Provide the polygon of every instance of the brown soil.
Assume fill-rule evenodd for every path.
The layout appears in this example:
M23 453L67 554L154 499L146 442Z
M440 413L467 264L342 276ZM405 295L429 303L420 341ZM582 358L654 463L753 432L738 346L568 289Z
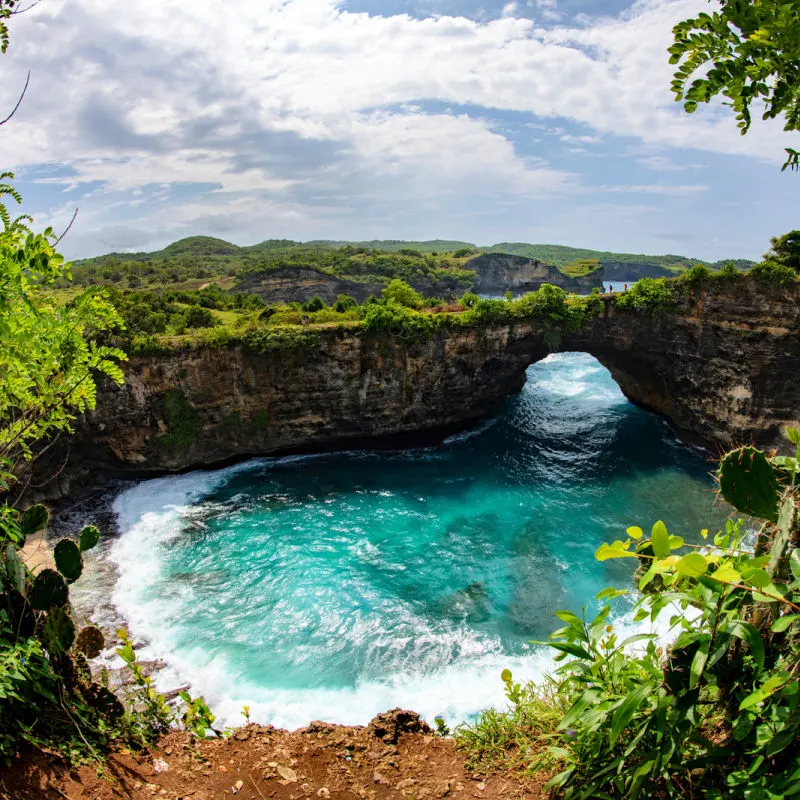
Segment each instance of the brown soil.
M414 712L396 710L376 717L367 727L347 727L315 722L307 728L292 732L252 724L235 731L229 739L199 741L182 732L170 733L149 754L113 753L101 777L93 766L67 771L59 759L43 753L27 754L8 769L0 770L0 800L116 800L123 797L138 800L234 800L384 800L391 797L412 800L500 800L541 798L540 787L535 781L499 775L485 777L465 771L463 757L449 740L435 736Z

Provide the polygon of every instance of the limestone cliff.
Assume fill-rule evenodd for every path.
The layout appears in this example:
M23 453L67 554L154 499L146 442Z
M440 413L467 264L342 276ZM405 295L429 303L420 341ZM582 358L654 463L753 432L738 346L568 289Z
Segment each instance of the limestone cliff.
M285 268L259 274L245 279L237 285L237 290L257 294L268 304L299 302L304 303L316 295L330 305L341 294L352 296L361 304L370 296L380 296L384 284L367 281L358 281L345 276L336 276L306 268ZM428 297L454 298L461 295L467 290L452 278L444 277L439 280L422 278L410 281L414 288Z
M375 442L386 437L442 433L490 413L509 395L523 387L526 367L548 354L541 325L528 322L442 331L420 343L327 328L316 345L261 354L242 348L173 351L170 355L133 357L127 366L125 387L101 389L97 411L79 423L64 481L82 474L82 481L94 481L109 473L140 475L216 465L249 456L336 447L355 442ZM605 299L604 311L577 334L562 335L561 349L590 352L606 365L627 396L636 403L665 415L682 433L713 447L747 440L769 445L780 441L783 426L800 423L800 289L765 288L754 281L716 282L683 298L677 308L661 317L615 309L612 298Z
M584 277L572 278L566 275L556 268L526 257L499 253L486 253L467 262L464 268L476 271L476 280L472 290L478 293L500 295L510 290L515 295L537 290L544 283L558 286L570 292L587 294L595 287L601 287L605 272L601 268Z

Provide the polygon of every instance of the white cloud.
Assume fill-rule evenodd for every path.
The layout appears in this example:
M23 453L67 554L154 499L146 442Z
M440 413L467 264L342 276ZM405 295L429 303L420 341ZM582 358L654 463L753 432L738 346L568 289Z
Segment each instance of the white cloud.
M621 17L547 28L517 16L517 3L507 2L501 18L485 22L454 16L423 19L350 13L333 0L240 0L235 14L222 14L214 4L179 0L81 0L51 0L15 21L13 49L3 62L7 72L0 107L6 106L30 65L34 69L33 84L20 115L1 131L4 160L22 169L43 163L69 166L64 186L103 185L92 200L161 183L208 185L204 199L170 210L158 223L178 231L201 217L203 208L221 214L278 221L320 218L339 206L355 215L392 200L448 203L467 192L472 198L566 196L588 190L580 176L523 156L489 118L496 110L526 112L551 122L572 120L593 134L560 133L564 146L593 144L612 135L631 137L653 148L688 148L777 160L787 140L777 127L756 125L750 136L740 137L728 110L706 109L688 118L673 102L668 88L671 72L665 54L673 22L696 12L696 0L642 0ZM705 191L707 187L632 184L605 190L668 195ZM559 14L556 0L534 0L540 14L552 19ZM671 171L670 161L655 157L638 159L647 169ZM459 113L459 105L487 109L484 119ZM98 207L97 226L105 219Z

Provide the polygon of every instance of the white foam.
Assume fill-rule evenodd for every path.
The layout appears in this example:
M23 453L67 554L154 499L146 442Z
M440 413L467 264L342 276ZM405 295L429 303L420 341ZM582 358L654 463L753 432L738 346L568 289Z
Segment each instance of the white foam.
M379 712L399 705L416 710L429 720L441 715L451 724L466 720L488 706L505 707L506 703L500 672L510 667L516 680L540 680L555 665L547 648L531 648L530 654L512 657L503 653L499 641L470 632L457 629L441 634L459 648L460 659L445 668L424 674L416 664L381 680L362 680L350 688L278 688L257 684L241 674L242 669L225 654L210 656L191 647L175 648L177 636L171 625L177 602L158 592L160 550L183 535L199 501L240 471L253 468L252 463L213 473L198 473L146 482L123 493L114 504L122 534L109 553L120 573L112 598L135 636L148 642L138 655L142 659L164 659L170 668L158 675L158 686L163 689L189 682L194 693L206 697L222 726L242 723L242 706L249 705L252 720L293 729L316 719L345 724L364 724ZM656 629L645 623L634 624L628 612L615 621L621 636L654 631L662 639L670 637L663 614ZM374 558L372 547L358 541L355 546L362 558Z

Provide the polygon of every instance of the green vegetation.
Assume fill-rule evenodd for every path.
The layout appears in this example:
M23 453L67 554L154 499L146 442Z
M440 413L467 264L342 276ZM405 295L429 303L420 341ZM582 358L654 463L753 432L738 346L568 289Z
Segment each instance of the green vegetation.
M562 268L562 272L571 277L583 277L592 273L601 267L600 262L596 259L584 258L586 259L578 259Z
M621 309L639 312L648 312L655 316L661 315L674 306L678 298L677 292L672 282L664 278L646 278L637 282L627 291L618 296L616 302L617 307Z
M503 675L511 707L507 712L489 712L455 732L473 767L543 769L552 775L548 785L565 798L618 797L784 798L797 795L800 780L800 521L798 517L797 478L800 471L800 431L791 428L786 433L796 448L795 456L771 457L753 448L738 448L722 458L718 473L721 494L736 510L763 520L754 549L742 519L731 520L714 536L703 530L701 544L693 545L669 533L663 522L655 522L648 540L640 527L629 527L625 538L601 546L595 556L600 560L631 558L639 564L634 620L668 618L676 638L666 650L649 634L620 639L609 621L611 602L628 591L608 588L598 595L603 608L590 617L567 610L555 614L564 624L545 642L557 652L558 667L544 690L515 684L507 670Z
M694 113L699 103L707 103L718 95L724 96L735 112L738 126L745 135L751 126L751 103L755 103L765 120L783 117L785 131L800 131L800 78L797 73L800 60L800 7L796 0L760 0L753 2L738 0L722 0L720 9L679 23L674 29L674 44L669 48L671 64L678 65L672 85L676 101L682 101L687 112ZM782 168L800 169L800 152L786 147L788 157Z
M796 273L800 273L800 231L794 230L782 236L772 238L770 251L764 255L764 261L776 264L790 268Z
M84 553L97 545L100 535L95 526L85 526L76 538L63 538L54 548L55 569L43 569L34 575L27 567L22 551L28 538L37 535L48 525L48 511L42 506L18 507L11 492L28 478L33 460L60 435L69 432L75 415L95 408L97 375L121 384L123 352L104 341L122 326L121 318L105 294L93 288L63 303L57 301L51 289L67 272L67 266L55 249L56 239L51 230L34 234L28 217L13 218L2 200L22 201L11 185L0 182L0 381L0 763L8 765L24 744L61 754L68 762L99 761L112 746L145 747L180 716L153 689L150 681L136 666L131 644L126 639L118 652L132 667L138 687L126 708L106 685L93 679L88 664L105 646L101 631L91 626L80 629L69 601L69 586L82 577ZM182 723L196 731L213 721L202 702L188 699Z

